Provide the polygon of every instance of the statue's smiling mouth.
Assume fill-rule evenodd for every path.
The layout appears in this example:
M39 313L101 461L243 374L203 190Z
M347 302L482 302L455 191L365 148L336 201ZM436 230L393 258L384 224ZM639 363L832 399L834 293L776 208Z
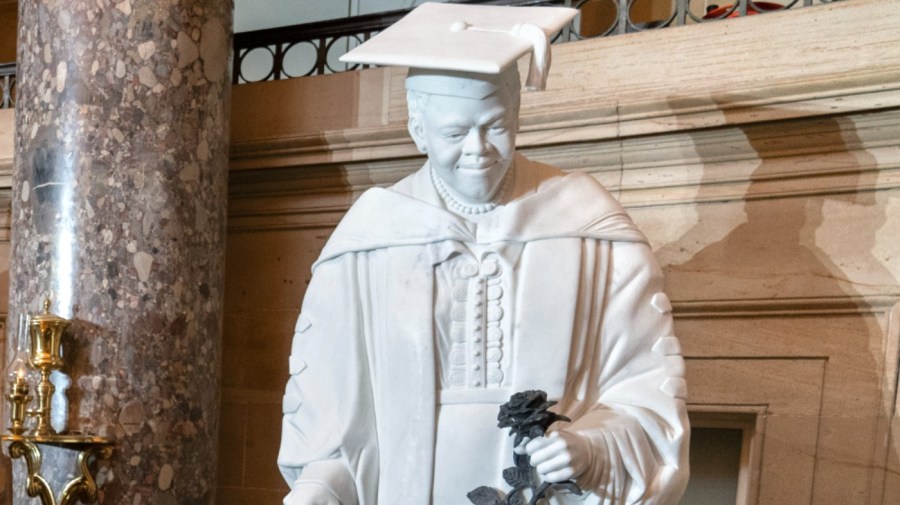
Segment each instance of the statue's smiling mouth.
M461 164L457 165L456 169L462 172L483 172L488 171L498 165L498 160L491 160L479 163L475 163Z

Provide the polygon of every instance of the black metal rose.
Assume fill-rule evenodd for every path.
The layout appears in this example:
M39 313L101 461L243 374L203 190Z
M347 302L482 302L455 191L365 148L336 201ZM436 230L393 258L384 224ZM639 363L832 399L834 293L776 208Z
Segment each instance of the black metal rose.
M546 392L538 390L531 390L514 394L507 403L501 406L498 415L498 428L510 428L510 436L515 435L514 445L518 446L524 438L536 438L544 435L549 426L558 421L571 421L568 417L557 414L548 410L551 406L556 405L557 401L548 401Z
M582 495L581 489L571 480L558 483L542 482L536 477L527 455L513 454L515 466L503 470L503 479L513 488L505 497L499 490L486 486L480 486L466 495L474 505L535 505L542 502L549 492L567 492ZM518 446L525 438L536 438L544 435L551 424L557 421L571 421L568 417L557 414L548 410L557 401L548 401L546 392L538 390L531 390L514 394L507 403L501 406L498 415L498 428L510 428L510 436L515 435L514 445ZM526 491L530 492L530 498L526 498Z

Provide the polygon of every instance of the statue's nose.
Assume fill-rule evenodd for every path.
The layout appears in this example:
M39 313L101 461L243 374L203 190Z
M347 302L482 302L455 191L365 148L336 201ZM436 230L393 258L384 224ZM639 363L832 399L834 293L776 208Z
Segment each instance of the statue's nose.
M487 151L487 145L485 133L479 128L471 128L469 131L464 140L463 151L466 154L481 154Z

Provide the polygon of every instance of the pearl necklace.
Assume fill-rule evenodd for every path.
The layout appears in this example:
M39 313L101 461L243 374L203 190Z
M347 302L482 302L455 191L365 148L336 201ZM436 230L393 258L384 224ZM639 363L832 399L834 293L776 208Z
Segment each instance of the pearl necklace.
M473 215L482 214L492 211L499 205L506 193L514 177L515 164L512 164L505 174L500 187L496 192L494 197L491 201L481 204L464 204L455 199L449 192L440 176L438 175L432 166L430 170L433 183L438 193L448 208L456 213Z

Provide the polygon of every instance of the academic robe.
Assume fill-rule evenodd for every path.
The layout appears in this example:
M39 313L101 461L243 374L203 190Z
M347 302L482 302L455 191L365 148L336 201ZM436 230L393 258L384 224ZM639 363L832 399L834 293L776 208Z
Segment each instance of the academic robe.
M577 480L587 492L584 497L559 499L553 503L674 504L687 486L689 429L685 410L686 388L679 344L672 331L671 307L662 289L662 276L643 235L636 229L618 203L589 175L564 173L517 156L515 198L475 224L443 209L429 177L428 166L389 189L371 188L358 199L337 228L318 259L298 320L290 358L290 377L285 394L282 441L278 463L294 494L311 485L323 485L345 505L426 505L432 502L437 376L434 331L434 267L471 244L522 244L522 253L517 263L513 390L541 389L560 403L553 409L574 420L557 428L584 434L594 448L591 469Z

